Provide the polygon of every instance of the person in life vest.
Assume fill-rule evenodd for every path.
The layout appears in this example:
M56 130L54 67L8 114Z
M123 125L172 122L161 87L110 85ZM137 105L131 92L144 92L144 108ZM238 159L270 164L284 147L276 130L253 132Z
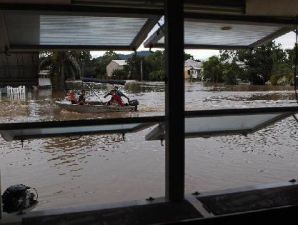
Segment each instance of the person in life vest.
M117 97L114 97L119 100L117 101L120 106L123 106L124 104L122 98L123 97L127 99L127 104L125 105L129 105L130 100L129 97L127 97L123 92L122 93L116 85L111 91L104 96L104 98L105 98L110 95L113 97L113 95L117 95Z
M120 106L124 106L124 104L121 98L117 93L116 90L113 89L112 91L108 94L112 96L110 100L110 101L107 102L108 105L115 105L115 104Z
M130 101L129 97L127 97L124 93L119 90L118 86L115 86L114 89L116 92L116 94L120 96L121 97L122 97L126 98L128 102Z
M77 98L74 91L72 90L71 90L68 95L67 98L68 102L69 101L73 104L77 104L78 102Z
M82 90L80 96L79 97L78 104L81 105L85 105L86 104L85 91L86 90Z

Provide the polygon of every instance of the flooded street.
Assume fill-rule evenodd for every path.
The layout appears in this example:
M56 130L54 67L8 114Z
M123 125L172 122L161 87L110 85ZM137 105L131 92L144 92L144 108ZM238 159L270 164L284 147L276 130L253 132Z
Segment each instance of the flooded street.
M71 138L52 138L36 140L24 141L23 147L20 141L7 142L0 136L0 161L2 192L10 185L22 183L36 188L39 194L39 203L35 210L50 208L74 206L145 199L150 196L155 197L164 196L165 156L164 148L159 141L145 141L145 136L152 128L135 133L127 134L124 141L121 135L94 135ZM294 118L290 117L255 133L246 136L234 135L222 137L186 139L186 193L197 191L209 191L240 187L250 185L280 182L286 182L291 179L298 179L298 124ZM16 122L85 119L163 115L165 97L163 83L149 83L139 84L129 83L124 90L131 99L138 99L140 103L138 112L101 114L82 114L62 111L55 105L55 101L62 96L47 90L41 90L37 92L29 93L22 99L13 99L1 96L0 105L0 119L1 123ZM234 86L204 86L200 83L186 83L185 92L185 110L281 106L293 106L297 105L292 88L278 87ZM101 95L106 90L97 90Z

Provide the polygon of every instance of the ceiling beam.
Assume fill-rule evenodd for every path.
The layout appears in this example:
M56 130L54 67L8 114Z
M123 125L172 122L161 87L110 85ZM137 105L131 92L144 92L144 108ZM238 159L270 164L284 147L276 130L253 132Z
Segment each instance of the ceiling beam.
M158 22L160 19L159 15L158 17L149 18L138 33L132 42L130 46L132 50L137 50L138 48L143 42L146 38L148 34L152 29Z
M163 10L155 9L145 9L147 8L135 10L134 8L114 7L103 6L101 7L88 6L76 5L54 5L32 4L8 4L0 3L0 11L4 14L24 14L47 15L65 15L82 16L115 17L124 17L141 18L145 18L149 17L153 15L163 15Z
M100 50L104 51L107 50L111 50L128 51L132 51L131 47L129 46L125 46L111 45L107 46L103 45L58 45L27 45L23 44L25 45L10 45L10 47L9 51L13 52L16 51L23 51L21 52L28 51L35 51L50 50L54 51L65 50L95 50L93 51Z
M255 42L248 46L251 48L259 46L265 44L270 41L287 33L293 30L295 30L296 27L295 26L292 26L288 27L284 27L269 35Z

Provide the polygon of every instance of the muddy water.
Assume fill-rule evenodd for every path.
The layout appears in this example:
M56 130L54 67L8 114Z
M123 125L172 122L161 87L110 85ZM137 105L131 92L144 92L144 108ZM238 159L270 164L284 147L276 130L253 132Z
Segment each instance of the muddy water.
M145 141L144 137L152 128L133 134L127 134L125 140L119 135L96 135L71 138L53 138L25 141L23 145L19 142L7 142L0 138L0 162L2 185L2 191L12 184L23 183L36 188L39 193L40 202L35 210L41 209L123 201L139 199L144 199L150 196L156 197L164 195L164 148L159 141ZM186 192L203 191L209 191L253 185L280 182L286 182L293 178L298 179L298 124L292 117L284 120L250 135L244 136L235 135L231 136L210 138L195 138L186 140ZM92 114L81 114L62 111L54 105L54 101L62 96L61 94L43 90L38 92L28 93L24 99L10 99L3 97L0 102L0 122L41 121L115 117L164 115L164 87L162 83L145 83L141 85L133 84L126 87L125 91L131 99L135 98L139 100L141 104L138 112L134 113ZM268 106L292 106L296 104L293 91L282 87L226 86L204 86L199 83L187 83L185 90L186 109L191 110L223 108L263 107ZM97 90L101 95L104 90Z

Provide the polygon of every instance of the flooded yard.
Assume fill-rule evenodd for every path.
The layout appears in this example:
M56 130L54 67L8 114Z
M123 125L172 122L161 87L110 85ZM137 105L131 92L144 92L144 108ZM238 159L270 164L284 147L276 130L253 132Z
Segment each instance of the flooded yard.
M53 138L30 140L23 143L17 141L7 142L0 136L0 161L2 192L10 185L22 183L36 188L39 194L39 203L36 209L63 207L144 199L150 196L155 197L164 196L165 158L164 146L158 141L145 141L145 136L152 128L126 135L125 141L119 134L107 135L94 135L71 138ZM218 190L258 184L264 184L278 182L286 182L291 179L298 179L298 124L294 118L290 117L247 136L234 135L221 137L186 139L186 193ZM140 103L138 112L94 114L82 114L69 112L61 110L55 105L55 101L64 95L47 90L43 90L27 93L24 98L18 99L2 97L0 101L0 119L1 123L40 121L85 119L163 115L165 96L163 83L148 82L140 84L129 84L123 90L132 99L138 99ZM297 105L294 95L293 88L261 86L205 86L201 83L186 83L185 90L185 110L200 110L207 109L288 106ZM98 93L103 95L106 89L97 89Z

